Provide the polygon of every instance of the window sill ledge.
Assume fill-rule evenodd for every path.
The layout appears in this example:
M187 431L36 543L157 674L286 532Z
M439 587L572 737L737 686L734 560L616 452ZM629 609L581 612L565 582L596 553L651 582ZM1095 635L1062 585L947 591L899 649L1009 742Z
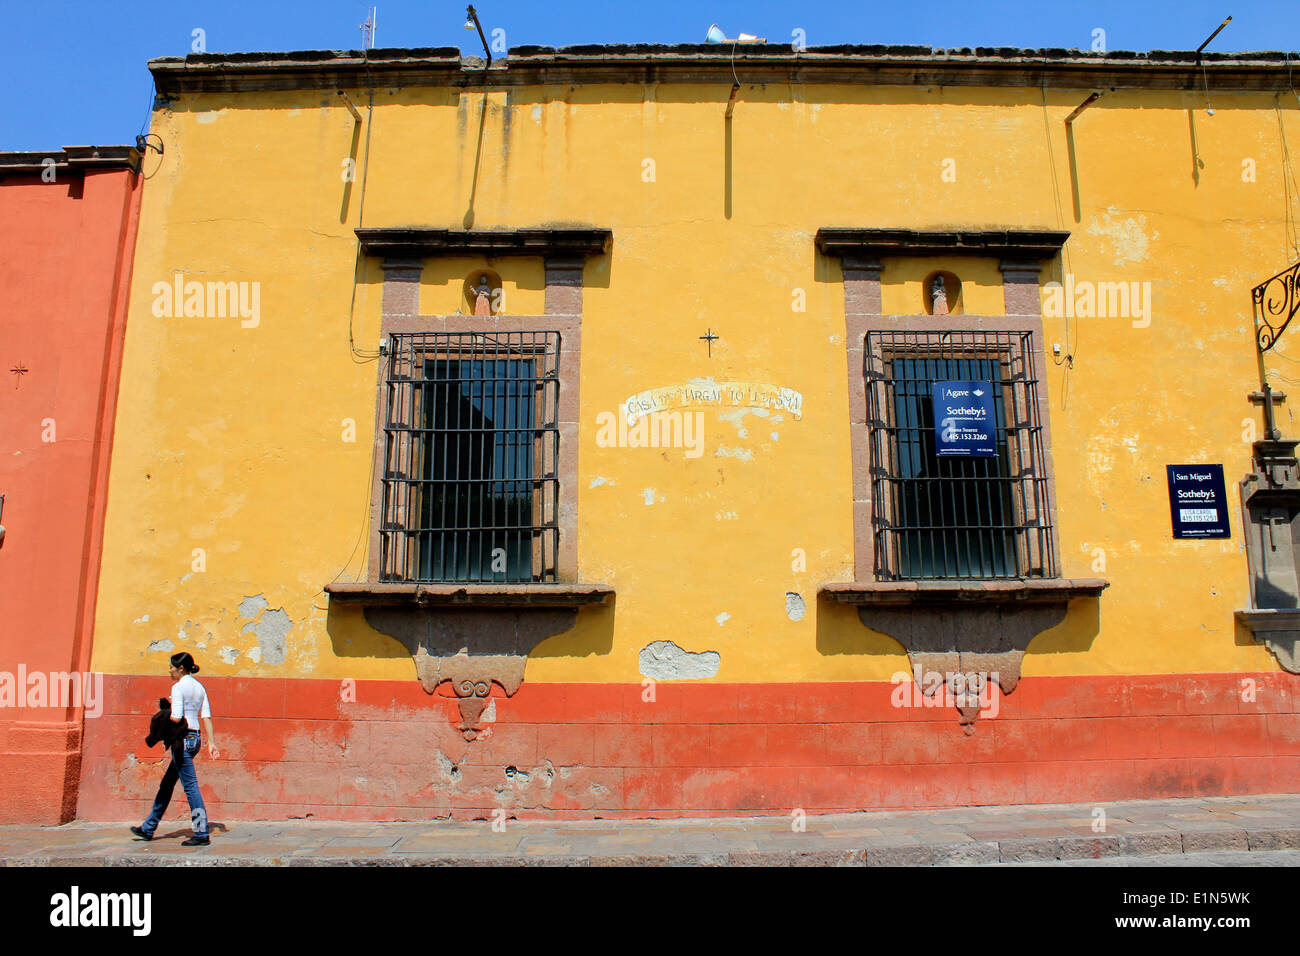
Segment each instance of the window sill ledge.
M1235 615L1236 620L1249 631L1256 642L1266 645L1284 670L1293 674L1300 674L1300 609L1293 608L1237 609Z
M861 581L829 583L820 588L819 594L827 599L858 606L964 604L994 605L1059 603L1073 598L1098 597L1109 585L1108 581L1100 579L1062 579L1058 578L985 581L932 580L920 581Z
M496 608L530 607L549 608L562 608L606 605L616 592L608 585L554 584L366 583L331 583L324 588L331 600L373 606L442 606Z

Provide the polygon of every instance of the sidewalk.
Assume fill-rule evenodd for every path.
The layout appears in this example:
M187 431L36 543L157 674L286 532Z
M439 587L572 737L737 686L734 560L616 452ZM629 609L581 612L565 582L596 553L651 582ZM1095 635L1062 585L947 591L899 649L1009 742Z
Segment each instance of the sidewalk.
M1112 804L1044 805L905 812L875 812L806 817L806 832L794 832L791 817L651 821L637 820L554 823L508 821L504 832L494 832L488 822L346 823L302 821L214 823L211 847L194 849L179 845L190 833L187 823L167 819L150 844L136 839L123 824L79 822L57 827L0 826L0 866L296 865L868 865L937 865L1005 863L1236 850L1300 850L1300 794L1123 802ZM1093 831L1096 808L1105 809L1104 832Z

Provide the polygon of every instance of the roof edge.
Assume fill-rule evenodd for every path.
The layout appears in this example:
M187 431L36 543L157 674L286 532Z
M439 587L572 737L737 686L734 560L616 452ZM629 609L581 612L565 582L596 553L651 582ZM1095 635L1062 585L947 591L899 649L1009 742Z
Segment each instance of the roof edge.
M27 172L41 172L48 168L81 169L126 169L138 173L140 166L140 154L135 146L114 145L110 146L64 146L61 150L38 151L16 151L0 152L0 173Z
M693 44L553 47L520 46L488 67L482 57L462 57L454 47L403 49L230 53L206 53L148 61L160 93L227 92L403 85L479 87L577 83L733 82L731 47ZM799 52L776 44L748 47L736 53L734 62L742 82L869 83L880 85L925 85L1194 90L1204 67L1215 91L1276 91L1290 89L1289 70L1295 70L1286 52L1207 53L1199 57L1194 51L1094 52L1062 49L975 48L939 49L917 46L818 46Z

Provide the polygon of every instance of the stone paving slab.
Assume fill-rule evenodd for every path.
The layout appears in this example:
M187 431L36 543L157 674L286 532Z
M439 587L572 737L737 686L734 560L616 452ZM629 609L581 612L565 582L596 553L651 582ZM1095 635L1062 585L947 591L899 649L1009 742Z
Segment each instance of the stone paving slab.
M1105 804L962 808L953 810L878 812L808 816L803 830L794 831L789 816L667 820L509 821L501 833L486 822L433 821L373 824L308 820L214 823L210 848L181 848L189 829L173 822L150 843L134 838L123 823L76 822L58 827L0 826L0 866L241 866L690 865L934 866L1135 861L1222 852L1270 866L1267 856L1300 851L1300 794L1287 795L1140 801ZM1093 831L1094 808L1105 808L1105 829Z

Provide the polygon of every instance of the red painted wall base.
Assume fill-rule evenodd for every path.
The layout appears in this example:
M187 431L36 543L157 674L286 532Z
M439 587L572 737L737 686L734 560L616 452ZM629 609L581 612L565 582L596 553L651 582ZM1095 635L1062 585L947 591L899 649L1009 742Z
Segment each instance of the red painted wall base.
M952 707L893 706L901 688L884 682L775 684L658 684L651 703L640 684L525 684L513 698L494 698L482 738L468 743L455 728L459 718L454 698L425 695L416 682L356 682L354 703L337 680L206 678L222 758L198 758L198 774L213 821L291 818L394 820L489 817L499 807L520 820L704 816L1024 804L1300 791L1300 678L1285 673L1025 678L1013 694L1001 698L997 717L982 717L968 736ZM149 715L169 686L166 678L106 676L104 715L87 721L78 815L87 820L143 819L164 767L162 752L144 747ZM189 818L178 786L169 817Z
M7 720L0 723L0 823L51 825L67 822L75 817L82 754L80 724L61 721Z

